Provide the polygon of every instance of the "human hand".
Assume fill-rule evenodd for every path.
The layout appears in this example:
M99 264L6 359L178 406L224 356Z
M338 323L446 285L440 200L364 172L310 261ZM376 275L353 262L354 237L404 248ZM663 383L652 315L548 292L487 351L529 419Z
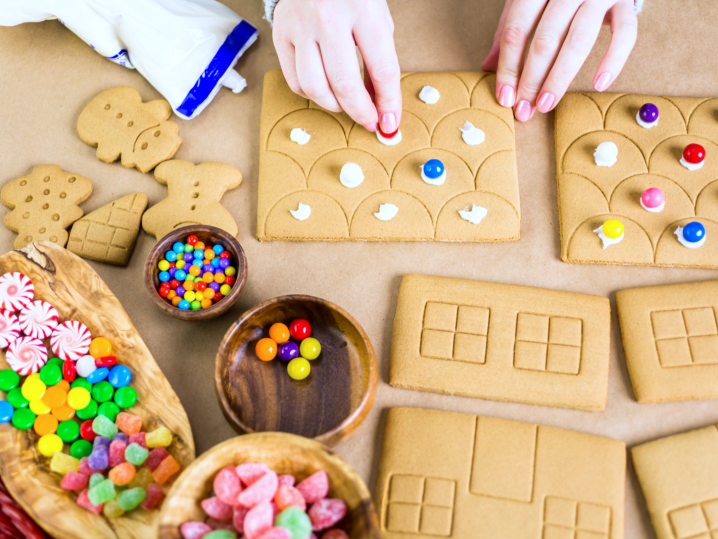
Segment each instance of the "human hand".
M393 40L394 25L385 0L280 0L275 9L273 39L284 75L291 89L300 96L310 99L325 109L336 112L344 111L355 121L370 131L375 131L380 123L383 133L392 133L397 129L401 118L402 100L400 85L400 70ZM357 45L363 57L366 71L363 83L356 53Z
M529 121L536 109L545 114L557 105L593 47L603 23L609 24L612 34L610 45L593 79L594 88L600 92L606 90L622 69L635 43L637 31L637 22L633 0L506 0L491 50L482 65L483 69L497 72L497 98L501 105L514 108L515 117L520 121Z

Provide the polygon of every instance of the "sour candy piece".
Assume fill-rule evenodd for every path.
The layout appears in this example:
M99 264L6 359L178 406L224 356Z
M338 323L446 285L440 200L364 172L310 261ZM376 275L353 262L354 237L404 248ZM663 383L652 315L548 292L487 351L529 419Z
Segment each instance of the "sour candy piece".
M125 462L125 452L127 445L125 442L117 440L113 440L109 447L109 466L114 467L119 465Z
M145 466L153 472L159 467L160 463L166 459L170 454L162 447L158 447L150 451L146 461Z
M249 510L248 508L241 506L234 506L233 511L232 524L239 533L243 533L243 528L244 520Z
M257 505L247 512L243 522L243 531L246 539L257 539L268 530L273 527L274 516L272 506L268 501Z
M59 321L59 315L57 310L50 304L44 301L37 300L26 305L18 315L18 320L20 327L24 334L30 337L38 339L45 339L49 337Z
M294 476L290 474L283 474L278 476L278 481L279 485L295 486L296 480Z
M103 504L96 505L91 503L89 499L88 493L88 489L84 489L80 494L77 500L77 504L81 507L90 511L96 514L100 514L103 509Z
M130 489L120 492L117 497L118 503L123 510L128 511L132 510L139 506L146 498L146 491L138 486L137 488Z
M113 436L112 441L116 441L118 440L123 442L128 445L129 445L129 437L126 433L119 432Z
M215 530L205 535L203 539L236 539L237 535L233 532L228 530L225 530Z
M291 535L289 531L285 528L279 527L275 527L269 529L260 536L259 539L291 539Z
M157 484L162 485L173 475L179 471L180 467L176 460L170 455L163 460L160 464L153 472L153 478Z
M141 507L146 510L151 511L161 502L164 497L164 493L161 487L153 483L152 483L147 486L146 491L146 496L145 500L141 503Z
M51 471L64 475L70 471L78 472L79 460L65 453L58 451L53 456L50 465Z
M206 535L212 531L210 526L203 522L193 521L183 523L180 527L180 532L184 539L202 539Z
M149 452L147 449L135 443L136 444L130 444L126 449L124 454L124 458L130 463L136 466L140 466L147 460Z
M152 432L146 434L145 440L147 444L148 448L152 448L160 446L165 447L169 446L172 441L172 435L170 431L165 427L160 427Z
M33 300L34 296L34 286L31 280L26 276L19 272L4 273L0 278L0 309L11 311L19 311Z
M89 488L93 488L101 482L105 480L105 479L102 473L94 473L90 476L89 481Z
M296 487L301 493L308 504L314 503L327 496L329 489L329 483L327 473L323 470L319 470L302 481Z
M53 331L50 339L52 351L59 357L64 360L70 359L76 361L88 353L91 337L89 329L83 324L77 321L67 321L58 325Z
M235 471L235 467L228 466L218 472L214 478L213 485L215 495L223 502L228 505L233 506L239 505L238 496L242 489L240 480Z
M135 467L128 462L124 462L111 469L108 475L109 479L117 486L122 486L127 484L135 477Z
M297 507L303 511L306 511L306 502L300 491L292 486L284 485L279 485L274 499L280 511L292 506Z
M147 490L149 486L153 481L152 472L148 469L146 467L142 467L139 471L137 471L134 478L127 484L128 488L141 487Z
M95 505L103 504L116 497L115 485L111 480L105 479L89 489L88 496L91 503Z
M67 490L80 491L84 490L87 485L89 477L83 473L68 471L66 475L63 478L60 485L63 489Z
M244 486L250 486L264 475L271 470L264 464L251 462L241 464L236 467L236 472Z
M103 415L99 415L93 420L92 425L93 431L97 434L111 439L118 431L117 426L110 419Z
M130 436L129 443L131 444L135 443L145 448L146 449L148 448L145 439L146 433L142 432L138 432L140 433L131 434Z
M93 474L94 473L89 466L88 461L88 457L82 457L79 461L78 468L78 472L89 476Z
M104 504L103 513L106 517L111 518L116 518L120 516L126 512L120 507L120 506L116 499L113 499Z
M232 518L233 512L232 507L223 502L216 496L202 500L201 505L202 508L209 517L221 520Z
M124 412L120 412L117 416L115 422L118 428L124 433L131 436L132 435L140 432L142 427L142 420L140 417Z
M252 508L261 503L268 502L272 500L277 492L278 484L277 474L270 470L238 495L238 500L241 505Z
M346 505L344 501L340 499L336 499L324 498L314 503L309 509L308 514L312 524L312 530L317 531L323 530L331 527L342 519L346 514Z
M275 526L287 529L290 533L291 539L307 539L312 531L312 526L309 518L306 513L295 507L289 507L280 513L275 520Z
M220 520L212 518L207 518L206 523L214 530L228 530L233 532L237 532L233 525L231 519Z
M88 463L91 469L97 471L101 471L106 469L109 465L109 447L102 446L94 447L92 452L88 458Z

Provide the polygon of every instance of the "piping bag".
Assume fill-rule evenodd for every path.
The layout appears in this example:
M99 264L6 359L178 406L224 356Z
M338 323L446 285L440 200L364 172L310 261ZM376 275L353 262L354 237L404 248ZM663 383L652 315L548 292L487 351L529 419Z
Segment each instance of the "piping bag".
M223 85L237 94L246 87L246 80L233 69L239 58L257 38L257 29L230 9L213 0L0 0L0 26L13 26L23 23L57 19L100 54L109 60L128 68L138 70L167 100L177 115L184 119L194 118L208 105Z

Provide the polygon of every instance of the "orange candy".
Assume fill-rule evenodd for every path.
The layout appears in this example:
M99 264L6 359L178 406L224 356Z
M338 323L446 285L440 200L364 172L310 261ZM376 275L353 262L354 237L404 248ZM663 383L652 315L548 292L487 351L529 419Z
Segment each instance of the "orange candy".
M97 358L106 357L111 355L112 346L109 340L103 337L98 337L91 341L89 349L89 353L92 357Z
M177 307L180 302L183 298L179 296L176 296L172 298L172 305L176 307Z
M255 351L258 358L263 361L269 361L273 360L277 353L278 346L276 342L269 338L263 338L258 341L255 348Z
M269 337L274 341L279 344L289 341L290 335L289 330L287 326L281 323L275 323L270 327L269 332Z
M121 486L128 484L134 477L136 472L135 467L131 464L127 462L124 462L111 469L108 475L109 479L116 485Z
M39 436L43 436L49 434L55 433L57 429L58 425L58 419L53 416L49 414L44 414L36 417L35 421L33 426L35 431Z
M211 299L208 299L206 298L201 301L201 307L204 309L208 308L212 306L212 302Z
M212 288L206 288L204 292L203 293L205 299L209 299L209 300L213 299L216 293Z
M205 249L205 245L203 242L199 241L194 245L194 250L203 250Z
M76 411L68 405L65 404L57 408L52 409L52 414L57 420L61 421L65 421L71 419L75 416Z
M175 291L176 290L171 290L168 292L167 299L171 301L177 295Z
M182 286L184 287L186 291L193 291L195 287L193 281L188 280L184 282Z
M214 276L214 281L220 284L224 283L225 279L225 275L222 273L216 273Z
M56 385L48 388L42 398L43 402L51 409L59 408L65 404L67 399L67 392L63 390L63 388Z
M64 380L60 380L54 387L61 388L65 393L69 393L71 387L69 382L63 379Z
M209 284L209 283L213 282L214 278L214 274L210 272L205 272L202 277L202 279L205 283Z
M155 482L160 485L164 484L169 478L180 470L180 467L176 460L170 455L166 457L154 471L152 475Z

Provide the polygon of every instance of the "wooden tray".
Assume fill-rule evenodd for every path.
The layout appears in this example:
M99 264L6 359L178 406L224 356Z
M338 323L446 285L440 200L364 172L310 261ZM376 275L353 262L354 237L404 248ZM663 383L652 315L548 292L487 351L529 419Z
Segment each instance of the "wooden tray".
M36 297L50 303L58 310L61 320L75 319L87 325L94 336L104 336L110 340L120 363L128 366L133 372L132 387L137 391L138 403L127 411L143 418L143 430L151 431L164 424L176 437L168 450L184 469L195 457L194 441L186 412L120 303L103 281L86 262L58 245L43 241L31 244L20 251L11 251L0 257L0 274L18 270L34 281ZM50 460L37 452L37 436L33 430L21 431L9 424L1 424L0 429L0 473L10 493L37 523L57 539L147 539L155 537L159 510L149 512L139 509L117 519L108 519L77 506L75 493L60 489L61 475L49 471ZM0 352L0 369L8 368L4 352Z

